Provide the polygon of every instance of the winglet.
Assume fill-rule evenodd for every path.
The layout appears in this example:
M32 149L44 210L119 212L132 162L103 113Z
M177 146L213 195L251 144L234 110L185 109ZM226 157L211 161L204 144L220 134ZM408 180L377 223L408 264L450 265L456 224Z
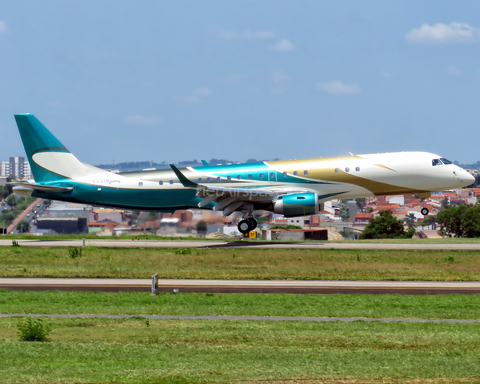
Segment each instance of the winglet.
M172 169L184 187L191 188L196 188L198 184L191 181L181 173L181 172L175 165L171 164L169 164Z
M206 160L202 159L201 162L202 162L204 166L209 166L209 164Z

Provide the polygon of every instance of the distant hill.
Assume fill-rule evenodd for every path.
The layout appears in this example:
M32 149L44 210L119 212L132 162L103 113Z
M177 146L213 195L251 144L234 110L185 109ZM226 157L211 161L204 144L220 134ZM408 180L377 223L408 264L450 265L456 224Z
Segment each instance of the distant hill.
M465 169L479 169L480 171L480 161L475 162L477 163L469 164L458 164L458 162L456 162L454 163Z

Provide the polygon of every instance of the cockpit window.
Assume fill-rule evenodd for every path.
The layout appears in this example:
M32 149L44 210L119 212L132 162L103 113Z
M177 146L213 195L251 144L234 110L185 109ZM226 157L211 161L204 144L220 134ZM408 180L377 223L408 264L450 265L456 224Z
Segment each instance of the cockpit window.
M442 165L442 161L441 163L440 159L433 159L432 162L432 166L437 166Z
M453 164L453 162L445 158L441 158L440 160L446 165Z

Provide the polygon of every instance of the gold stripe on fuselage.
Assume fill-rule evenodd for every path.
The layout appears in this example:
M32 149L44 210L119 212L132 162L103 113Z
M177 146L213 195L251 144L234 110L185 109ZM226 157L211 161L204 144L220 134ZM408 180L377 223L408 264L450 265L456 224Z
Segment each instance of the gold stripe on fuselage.
M389 195L413 193L423 193L428 191L399 186L381 182L364 178L345 171L339 166L333 166L330 164L343 162L352 160L359 161L358 165L361 166L365 158L356 155L352 156L292 160L267 162L272 168L285 171L291 174L296 170L301 177L323 181L345 183L356 185L366 189L377 195ZM371 164L395 172L397 171L381 164ZM303 176L304 167L308 172L308 176ZM331 163L327 165L322 166L322 163Z

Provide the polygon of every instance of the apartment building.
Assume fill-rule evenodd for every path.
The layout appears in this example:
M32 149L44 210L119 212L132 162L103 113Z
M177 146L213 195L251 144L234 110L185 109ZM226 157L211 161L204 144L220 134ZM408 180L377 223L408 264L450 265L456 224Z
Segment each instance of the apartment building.
M31 179L33 177L30 166L28 161L26 161L25 157L20 156L16 157L10 157L8 162L0 162L0 177L6 177L11 176L17 178Z

